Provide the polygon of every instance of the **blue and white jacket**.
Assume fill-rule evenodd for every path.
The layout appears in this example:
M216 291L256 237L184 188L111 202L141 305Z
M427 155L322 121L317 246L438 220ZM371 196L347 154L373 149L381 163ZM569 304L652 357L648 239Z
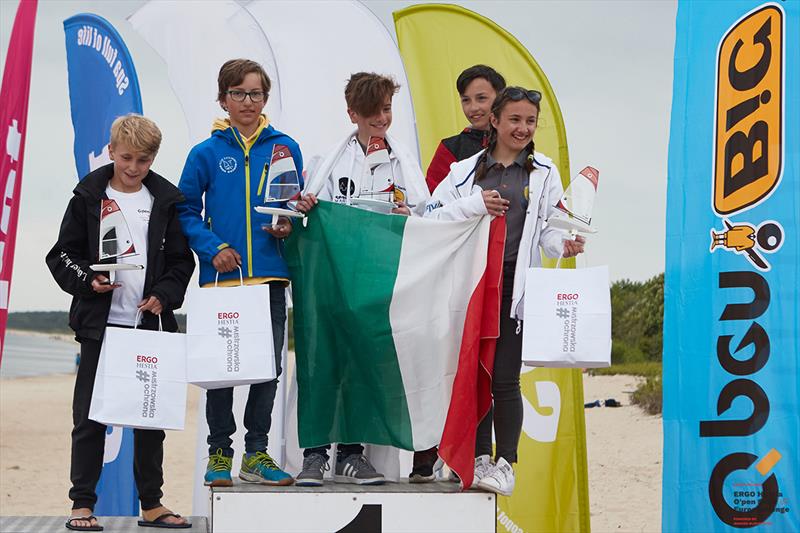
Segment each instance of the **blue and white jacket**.
M282 243L262 229L262 224L271 223L271 215L258 214L253 208L263 203L270 160L275 143L285 145L291 151L298 174L302 177L303 159L298 145L291 137L275 130L263 117L256 138L250 146L237 130L227 121L216 121L210 138L193 147L188 156L178 185L186 200L177 205L179 218L192 250L198 255L200 264L199 283L204 285L215 281L216 271L212 265L212 258L226 247L233 247L242 256L242 273L251 283L260 278L289 278L288 268L282 256ZM220 282L239 278L238 271L218 274Z

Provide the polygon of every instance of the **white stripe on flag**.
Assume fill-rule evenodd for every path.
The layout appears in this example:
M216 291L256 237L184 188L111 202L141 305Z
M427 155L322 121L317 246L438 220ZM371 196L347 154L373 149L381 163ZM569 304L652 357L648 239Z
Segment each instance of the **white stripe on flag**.
M390 309L390 319L411 420L413 444L416 450L427 449L439 443L447 414L469 300L485 271L490 223L489 217L476 218L466 221L446 222L410 217L405 226L397 277ZM418 333L422 328L435 334L422 336Z

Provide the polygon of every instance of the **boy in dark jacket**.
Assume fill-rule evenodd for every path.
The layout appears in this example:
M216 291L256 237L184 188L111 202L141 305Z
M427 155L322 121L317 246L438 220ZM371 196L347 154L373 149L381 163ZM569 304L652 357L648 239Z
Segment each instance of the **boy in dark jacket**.
M431 194L450 171L450 164L472 156L488 146L489 120L492 105L497 95L506 85L505 78L491 67L484 65L475 65L464 70L457 79L456 87L459 94L463 113L471 125L455 136L442 139L427 169L426 180Z
M195 263L177 218L175 205L184 198L176 187L150 169L161 143L161 132L152 121L136 114L118 118L112 125L109 153L113 163L99 168L84 177L75 189L64 216L57 241L46 257L46 263L60 287L73 296L70 312L70 325L81 345L81 355L74 391L70 498L74 505L66 528L81 531L102 531L92 513L97 499L95 488L100 476L107 427L88 418L100 350L107 325L157 330L160 315L164 330L174 332L178 329L173 311L181 306ZM134 434L134 471L141 504L144 525L184 528L191 527L186 520L161 505L164 431L135 429ZM118 271L112 284L110 272L96 271L89 266L101 263L100 236L101 209L120 209L128 232L116 231L118 238L129 238L131 247L115 261L143 267Z

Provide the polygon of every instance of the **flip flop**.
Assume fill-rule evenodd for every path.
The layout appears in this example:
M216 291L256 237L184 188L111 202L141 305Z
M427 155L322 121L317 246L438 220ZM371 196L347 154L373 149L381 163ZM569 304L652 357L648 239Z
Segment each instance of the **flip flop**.
M188 529L192 527L192 523L178 524L164 522L164 519L170 517L181 518L181 515L170 512L165 512L152 521L140 520L137 522L139 527L147 527L171 529Z
M68 519L65 523L65 527L70 530L77 531L102 531L105 529L101 526L76 526L71 523L74 521L87 520L85 521L97 520L97 516L91 515L87 517L72 517Z

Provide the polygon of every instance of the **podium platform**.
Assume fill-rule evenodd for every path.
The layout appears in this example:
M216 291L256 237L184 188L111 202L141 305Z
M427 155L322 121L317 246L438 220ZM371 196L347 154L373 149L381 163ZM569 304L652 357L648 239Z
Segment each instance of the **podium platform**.
M326 482L323 487L274 487L250 484L237 484L232 487L210 489L211 501L209 523L211 533L316 533L429 533L433 531L459 533L494 533L496 525L496 494L477 491L458 492L458 484L443 481L424 484L410 484L405 479L399 483L389 483L379 486L363 486Z

